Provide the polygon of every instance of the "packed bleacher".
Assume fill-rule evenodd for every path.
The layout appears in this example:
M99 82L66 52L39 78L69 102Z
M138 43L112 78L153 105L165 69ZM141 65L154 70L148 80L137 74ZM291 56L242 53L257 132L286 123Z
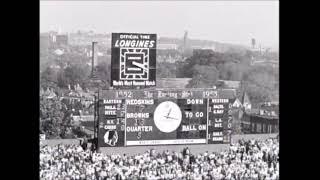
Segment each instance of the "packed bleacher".
M252 140L246 141L242 140L229 146L228 150L220 152L207 152L200 154L193 154L187 147L180 152L167 151L163 152L158 152L154 149L149 150L141 154L137 154L133 156L116 154L109 155L93 151L89 146L73 145L41 146L40 151L40 179L51 180L51 179L76 180L132 179L182 179L205 180L209 179L220 180L241 180L245 179L256 180L279 180L279 140L276 138L264 140Z

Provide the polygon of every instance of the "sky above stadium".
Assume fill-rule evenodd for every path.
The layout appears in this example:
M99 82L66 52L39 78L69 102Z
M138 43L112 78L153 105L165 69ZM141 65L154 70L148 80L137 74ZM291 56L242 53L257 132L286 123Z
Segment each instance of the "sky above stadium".
M196 39L210 40L227 43L240 44L250 46L251 42L251 38L255 38L257 43L269 47L278 48L279 40L279 1L191 1L175 1L171 2L167 1L96 1L92 2L86 1L40 1L40 32L47 32L51 30L66 32L75 32L79 30L93 30L97 33L120 32L156 33L160 36L182 38L185 30L188 31L189 38Z

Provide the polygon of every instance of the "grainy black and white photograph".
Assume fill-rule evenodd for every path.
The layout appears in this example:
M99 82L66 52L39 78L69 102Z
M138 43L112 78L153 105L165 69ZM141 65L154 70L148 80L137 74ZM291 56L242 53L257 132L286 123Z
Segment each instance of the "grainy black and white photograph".
M128 179L163 180L280 180L279 165L279 1L135 1L56 1L40 0L40 27L39 94L40 98L39 121L40 144L39 155L39 180L124 180Z

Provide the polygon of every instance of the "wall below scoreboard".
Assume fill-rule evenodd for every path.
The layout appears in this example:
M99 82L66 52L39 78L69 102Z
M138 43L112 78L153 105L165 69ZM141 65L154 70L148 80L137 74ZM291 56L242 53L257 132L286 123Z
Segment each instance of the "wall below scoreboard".
M128 141L126 142L127 146L140 145L166 145L183 144L206 144L206 139L173 139L171 140L148 140L132 141Z

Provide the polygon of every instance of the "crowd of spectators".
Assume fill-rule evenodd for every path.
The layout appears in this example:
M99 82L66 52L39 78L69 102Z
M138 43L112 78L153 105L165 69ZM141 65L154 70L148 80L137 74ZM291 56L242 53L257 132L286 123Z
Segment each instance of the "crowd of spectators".
M247 141L241 140L237 143L231 144L227 150L219 152L207 152L199 154L194 154L187 148L180 152L168 151L158 152L154 149L149 150L144 153L131 156L125 154L121 155L117 154L113 154L109 155L93 151L89 146L71 145L60 145L52 147L48 146L42 146L40 150L40 179L51 180L51 179L76 180L132 179L180 179L205 180L209 179L220 180L241 180L245 179L256 180L279 180L279 140L275 138L264 140L251 140Z

